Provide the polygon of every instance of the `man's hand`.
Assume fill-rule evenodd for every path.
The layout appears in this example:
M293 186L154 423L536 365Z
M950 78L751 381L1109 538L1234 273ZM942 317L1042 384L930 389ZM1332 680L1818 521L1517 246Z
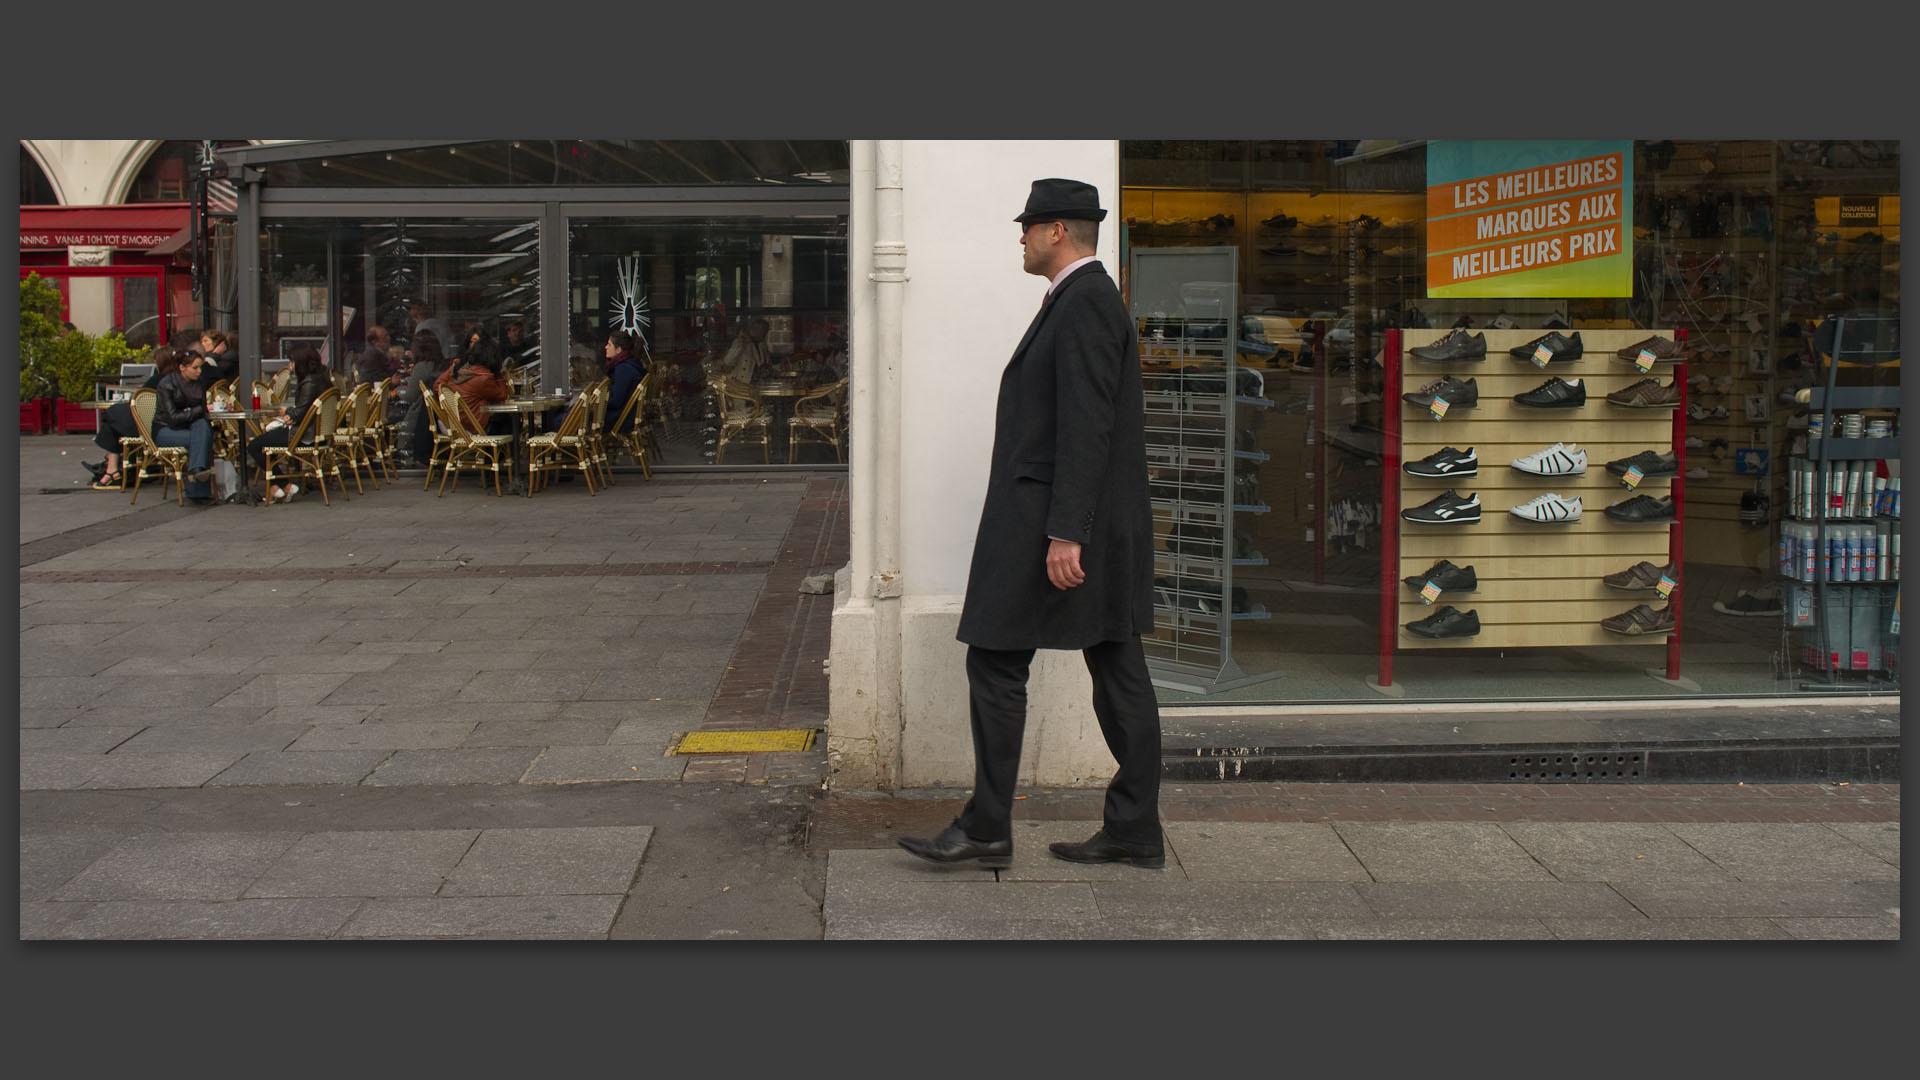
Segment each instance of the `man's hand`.
M1082 584L1086 579L1081 567L1080 556L1082 545L1064 540L1052 539L1050 544L1046 561L1048 579L1058 589L1065 590Z

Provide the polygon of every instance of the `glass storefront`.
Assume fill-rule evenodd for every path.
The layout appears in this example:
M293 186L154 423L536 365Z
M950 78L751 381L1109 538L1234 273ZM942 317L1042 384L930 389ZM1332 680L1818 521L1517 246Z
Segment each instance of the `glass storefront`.
M513 359L530 375L538 372L539 222L512 217L481 221L409 217L360 221L280 219L268 222L262 247L261 356L280 360L297 343L315 344L335 372L346 372L365 343L369 325L386 329L396 359L404 359L421 330L434 332L445 355L455 355L474 331L502 344L515 324Z
M503 345L523 390L578 389L604 374L604 346L614 330L633 332L651 376L645 414L660 450L655 466L844 464L848 305L848 143L841 141L504 140L444 142L348 141L243 147L221 156L257 184L261 291L249 349L270 370L296 342L313 341L337 373L349 371L371 325L384 327L401 361L420 332L431 329L457 355L477 332ZM738 383L724 400L715 382L725 375ZM241 231L255 211L242 198Z
M1898 601L1899 165L1895 141L1622 141L1618 290L1501 288L1497 274L1460 289L1452 276L1481 273L1456 225L1498 221L1430 201L1439 145L1420 141L1146 141L1121 143L1123 285L1142 334L1158 543L1157 634L1148 643L1164 702L1300 702L1605 698L1897 690ZM1411 348L1444 348L1456 327L1466 331L1451 362L1425 362ZM1513 197L1522 233L1552 199ZM1536 235L1576 245L1572 228L1542 216ZM1632 345L1662 336L1674 352L1644 361ZM1584 467L1549 462L1554 446L1585 453ZM1474 379L1478 400L1436 383ZM1444 450L1478 464L1447 474ZM1561 356L1575 333L1590 343L1578 358ZM1477 508L1433 506L1448 491ZM1450 395L1461 407L1448 415L1429 400ZM1830 336L1847 319L1837 366ZM1434 515L1479 513L1469 525Z
M786 217L748 216L721 218L575 218L569 224L570 382L596 378L608 332L618 328L634 332L643 350L654 398L648 406L661 449L660 464L835 463L835 447L823 442L788 442L787 413L799 397L835 383L847 375L846 331L847 221L844 213ZM711 380L724 374L757 393L772 422L750 446L722 428Z

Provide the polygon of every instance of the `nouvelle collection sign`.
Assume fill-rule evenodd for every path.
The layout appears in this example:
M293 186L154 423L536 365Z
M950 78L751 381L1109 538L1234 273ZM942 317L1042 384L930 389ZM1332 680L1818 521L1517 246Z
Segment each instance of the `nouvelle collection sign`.
M1428 297L1631 297L1631 141L1553 141L1432 141L1427 146L1428 193L1427 292Z

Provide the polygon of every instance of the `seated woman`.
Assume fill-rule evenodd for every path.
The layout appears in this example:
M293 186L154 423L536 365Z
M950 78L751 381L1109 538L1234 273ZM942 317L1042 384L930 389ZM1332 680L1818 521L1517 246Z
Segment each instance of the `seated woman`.
M460 362L448 368L435 382L435 389L452 388L459 395L465 412L466 425L472 431L499 434L507 433L511 426L510 418L505 415L494 416L487 411L488 405L507 400L512 395L502 373L497 347L489 338L482 336L471 341L467 354Z
M237 351L229 334L217 328L206 328L201 331L199 342L200 351L206 360L200 381L203 390L222 379L233 380L238 376Z
M207 411L205 391L200 380L206 360L194 353L157 382L152 437L159 446L186 447L189 457L184 495L196 505L206 506L214 503L210 481L212 476L211 457L213 434Z
M287 447L292 433L314 407L319 396L334 385L316 347L302 343L290 350L288 367L295 381L292 406L282 405L277 416L279 423L273 424L250 442L246 451L253 475L261 477L264 484L266 464L265 447ZM298 484L289 484L283 489L276 484L265 494L273 501L283 501L297 495L300 489ZM310 427L303 442L311 442L314 432Z
M632 334L622 329L611 332L606 345L606 374L610 381L607 414L609 424L620 417L628 401L636 390L646 371L644 364L632 352L635 340ZM634 418L629 417L623 428L631 428ZM761 323L765 320L754 320Z
M94 490L121 490L121 439L136 437L138 433L129 402L121 401L110 406L101 413L101 420L94 440L107 454L95 470L96 476L92 486ZM153 354L154 371L143 384L143 388L155 389L162 378L179 368L182 354L173 348L159 347Z

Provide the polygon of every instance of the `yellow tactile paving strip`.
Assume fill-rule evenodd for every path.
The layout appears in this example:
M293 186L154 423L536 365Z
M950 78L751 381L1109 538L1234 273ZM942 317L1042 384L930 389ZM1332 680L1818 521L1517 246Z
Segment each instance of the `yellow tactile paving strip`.
M668 745L664 756L694 754L729 754L767 752L796 752L810 749L817 729L801 729L732 731L695 731L678 734Z

